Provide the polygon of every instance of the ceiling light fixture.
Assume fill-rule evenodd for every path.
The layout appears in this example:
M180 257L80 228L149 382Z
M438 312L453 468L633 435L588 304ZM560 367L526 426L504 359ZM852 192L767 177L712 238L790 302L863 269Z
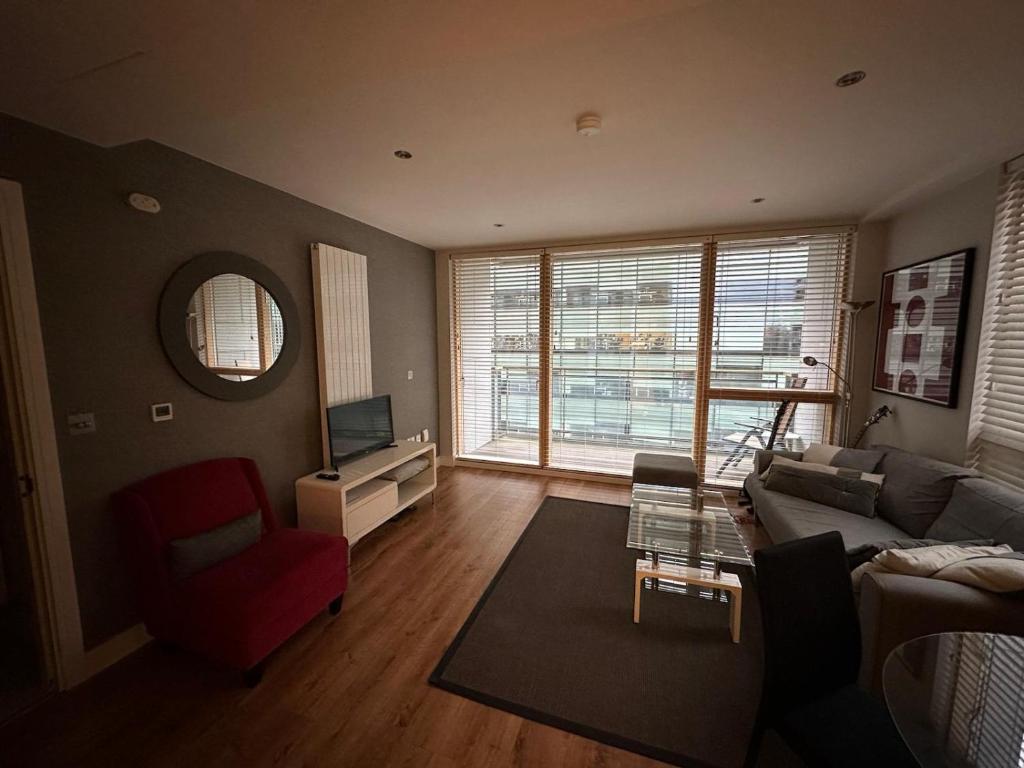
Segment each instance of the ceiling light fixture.
M766 198L762 197L756 197L751 200L751 203L756 204L758 204L764 202Z
M601 132L602 122L600 116L593 113L587 113L578 117L576 123L576 131L578 135L589 137L597 135Z
M394 157L405 160L412 158L412 154L408 151L403 149L398 150L394 151Z
M846 73L842 75L834 82L837 87L843 88L851 86L861 82L866 78L866 73L861 70L854 70Z

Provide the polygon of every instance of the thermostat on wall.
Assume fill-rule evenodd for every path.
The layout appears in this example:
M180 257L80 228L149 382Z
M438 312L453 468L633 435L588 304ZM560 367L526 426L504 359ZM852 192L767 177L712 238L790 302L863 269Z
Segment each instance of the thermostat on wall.
M173 407L171 403L151 404L151 416L153 422L169 421L173 419Z

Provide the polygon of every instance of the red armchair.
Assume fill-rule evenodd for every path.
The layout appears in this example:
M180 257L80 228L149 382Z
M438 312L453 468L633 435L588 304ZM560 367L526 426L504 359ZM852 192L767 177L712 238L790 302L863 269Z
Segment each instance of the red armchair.
M129 562L147 631L156 639L182 647L245 671L246 684L255 685L262 675L261 661L325 607L337 615L348 581L348 544L344 538L280 527L272 513L256 463L246 458L225 458L201 462L157 474L117 492L113 500L115 517L125 556ZM195 536L252 513L260 509L264 529L260 540L240 553L178 581L172 578L168 552L170 541Z

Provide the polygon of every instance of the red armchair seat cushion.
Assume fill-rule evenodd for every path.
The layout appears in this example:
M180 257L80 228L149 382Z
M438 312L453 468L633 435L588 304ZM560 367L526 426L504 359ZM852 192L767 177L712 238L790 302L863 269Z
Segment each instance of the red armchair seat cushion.
M258 469L252 459L223 457L173 469L140 481L115 494L113 501L115 517L147 630L158 639L167 640L238 668L250 669L346 591L349 549L346 538L280 527L272 512ZM259 542L223 561L177 582L169 570L169 542L205 532L257 511L261 513L264 531Z
M264 535L260 543L223 562L192 576L178 584L171 599L178 620L173 623L185 630L178 641L220 660L244 667L251 666L267 655L287 637L284 627L306 623L310 606L314 615L345 590L347 576L347 545L344 539L293 529L280 529Z

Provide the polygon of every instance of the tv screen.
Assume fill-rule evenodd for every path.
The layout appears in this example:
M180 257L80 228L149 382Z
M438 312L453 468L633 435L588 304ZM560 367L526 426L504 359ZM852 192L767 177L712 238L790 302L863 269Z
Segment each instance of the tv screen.
M336 469L340 464L392 444L394 440L392 421L390 395L384 395L365 400L333 406L327 409L328 428L332 466Z

